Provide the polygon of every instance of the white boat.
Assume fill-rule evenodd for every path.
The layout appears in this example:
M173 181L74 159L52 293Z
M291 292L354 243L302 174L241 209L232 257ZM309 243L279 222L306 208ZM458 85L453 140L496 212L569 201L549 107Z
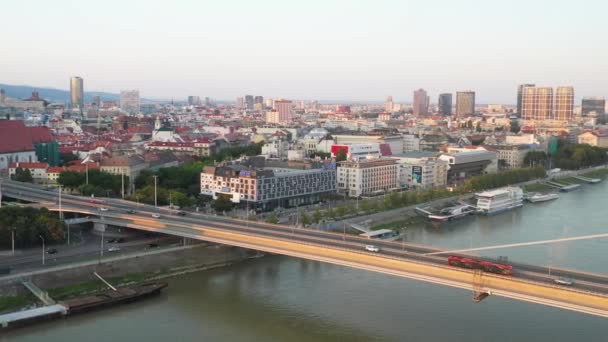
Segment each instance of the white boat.
M476 209L478 213L490 215L504 211L518 208L523 206L523 192L521 188L517 187L508 187L506 188L497 189L474 194L476 195L477 201Z
M439 214L432 214L427 217L433 221L437 221L442 222L449 221L467 216L475 212L476 208L469 205L457 205L459 206L450 207L442 209Z
M527 200L532 203L541 202L557 199L560 197L557 193L549 193L545 194L539 193L535 193L526 197Z

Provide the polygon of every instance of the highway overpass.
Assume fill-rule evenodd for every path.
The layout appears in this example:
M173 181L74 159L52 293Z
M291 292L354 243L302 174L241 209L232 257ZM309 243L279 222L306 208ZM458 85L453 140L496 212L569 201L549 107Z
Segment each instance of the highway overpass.
M546 267L514 263L514 276L505 276L448 266L445 256L427 255L440 250L417 245L374 240L373 244L381 248L377 253L365 251L364 246L371 241L357 236L255 222L191 213L184 217L175 215L171 210L114 199L93 199L63 194L60 210L94 216L97 224L106 224L162 233L184 237L330 263L398 276L469 290L478 293L485 293L571 310L608 318L608 276L553 268L549 277ZM50 210L59 210L59 197L57 191L49 191L35 185L4 180L2 184L3 196L34 202L54 203ZM554 280L558 275L576 279L576 283L571 286L557 285ZM160 218L151 217L156 213L161 214Z

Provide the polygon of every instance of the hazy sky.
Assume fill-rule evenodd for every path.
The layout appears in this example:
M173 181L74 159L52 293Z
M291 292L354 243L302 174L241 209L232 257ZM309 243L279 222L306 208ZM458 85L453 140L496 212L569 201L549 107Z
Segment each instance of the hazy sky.
M139 89L142 97L181 99L193 95L230 100L245 93L270 97L329 100L383 100L391 94L396 102L411 101L414 88L426 88L434 103L439 92L474 89L479 103L515 103L516 84L529 82L545 85L574 85L577 96L608 96L608 1L602 0L500 0L369 0L365 1L295 0L134 1L6 0L0 6L0 83L36 85L67 89L70 75L79 75L85 79L85 90L117 91L130 88Z

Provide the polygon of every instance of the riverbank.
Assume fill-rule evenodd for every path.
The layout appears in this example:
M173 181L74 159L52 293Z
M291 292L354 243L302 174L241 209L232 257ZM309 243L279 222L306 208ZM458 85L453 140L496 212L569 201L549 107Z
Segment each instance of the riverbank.
M203 244L154 251L154 253L136 253L118 258L102 260L101 262L81 263L23 274L0 277L0 313L15 311L27 308L37 307L42 304L20 283L24 279L28 279L44 290L56 301L59 301L83 295L97 292L108 287L93 275L95 271L115 286L127 286L167 278L178 275L230 265L260 255L256 252L234 247Z

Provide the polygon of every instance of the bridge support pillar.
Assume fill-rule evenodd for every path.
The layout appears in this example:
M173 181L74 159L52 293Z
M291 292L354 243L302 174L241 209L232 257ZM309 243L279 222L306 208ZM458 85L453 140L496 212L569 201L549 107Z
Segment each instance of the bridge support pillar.
M107 224L103 223L95 222L94 225L93 230L98 233L105 232L107 228Z

